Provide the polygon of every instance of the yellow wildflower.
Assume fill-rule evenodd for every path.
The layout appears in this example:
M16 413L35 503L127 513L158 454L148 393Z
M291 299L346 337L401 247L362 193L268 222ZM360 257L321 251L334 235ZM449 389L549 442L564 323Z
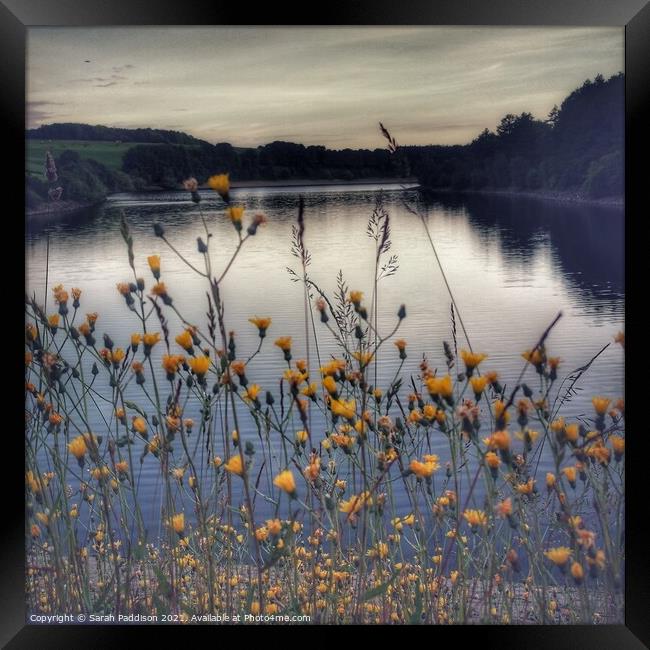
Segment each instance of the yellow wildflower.
M335 380L332 376L328 375L329 376L325 376L322 382L323 386L328 392L331 395L336 395L338 391L338 388Z
M487 517L484 511L474 509L464 510L463 516L472 528L476 528L480 526L487 526L488 521Z
M225 469L229 472L235 474L239 476L243 476L244 472L244 467L240 455L236 454L231 457L224 465Z
M201 378L207 373L210 366L210 358L204 355L197 357L193 357L188 360L188 362L191 368L196 375Z
M164 282L158 282L152 287L151 291L154 295L162 297L167 296L167 291L166 286Z
M223 198L227 200L228 195L230 187L229 176L228 174L219 174L211 176L208 180L207 183L210 188L215 191Z
M513 509L512 506L512 500L508 497L499 503L495 508L497 515L502 518L511 517Z
M374 354L369 352L354 352L352 355L359 363L362 369L366 366L373 360Z
M577 474L577 469L573 465L569 467L562 468L562 472L569 482L572 487L575 487L576 480Z
M469 372L475 369L488 355L481 353L476 353L463 349L460 351L460 355L465 364L467 371Z
M357 308L360 304L364 294L360 291L350 291L349 296L349 302L353 304Z
M253 401L257 400L259 395L261 391L261 387L257 384L252 384L246 388L244 395L244 399L248 401Z
M296 486L294 477L292 471L287 469L281 472L275 477L273 482L275 486L282 490L291 496L295 495L296 490Z
M582 566L579 562L574 561L571 566L571 574L576 582L577 584L581 583L584 577L584 570Z
M148 347L152 347L160 341L160 335L159 331L154 333L150 333L144 334L143 339L144 345Z
M353 420L355 416L356 402L354 399L348 401L331 399L330 402L330 407L333 414L349 420Z
M314 454L311 454L308 466L304 469L303 473L306 479L312 482L319 478L320 472L320 458Z
M480 376L475 376L470 378L470 382L472 389L474 393L477 397L481 395L485 389L488 383L488 377L484 375Z
M490 436L484 440L485 444L491 449L497 449L503 451L507 451L510 447L510 437L509 433L505 430L501 430L495 432Z
M531 478L525 483L518 484L514 487L518 493L524 495L529 495L533 493L535 480Z
M165 370L169 378L173 378L173 376L179 369L185 360L185 358L181 355L166 355L166 354L162 356L162 366Z
M487 465L490 469L497 469L501 462L497 454L491 451L488 451L485 456L485 460Z
M597 414L597 415L602 416L606 413L610 403L611 403L611 400L607 398L598 396L592 398L592 403Z
M81 464L87 452L87 447L85 438L82 434L72 439L68 446L70 452Z
M430 478L433 474L433 473L439 469L438 457L435 455L426 455L423 462L414 459L410 462L409 469L419 478Z
M266 526L268 530L271 535L279 535L282 529L282 524L280 519L266 520Z
M150 255L147 259L150 269L153 274L155 279L158 279L160 275L160 255Z
M172 516L171 520L171 524L173 529L178 535L182 535L184 531L185 527L185 522L184 513L177 513Z
M346 364L344 360L334 359L325 365L320 367L320 371L323 376L331 375L335 375L346 368Z
M616 435L611 435L610 440L615 456L619 460L623 456L625 449L625 440L623 437Z
M339 510L344 513L349 514L354 514L360 511L364 507L372 505L372 499L369 491L364 491L363 493L353 496L348 501L341 501L339 505Z
M542 353L539 348L536 348L532 350L527 350L521 355L524 359L533 365L537 367L541 366L543 364L544 358Z
M267 329L271 324L273 320L269 317L259 317L255 316L254 318L248 318L249 322L256 326L258 329L260 338L264 338L266 334Z
M235 226L240 226L241 228L241 223L244 211L244 206L231 206L227 208L227 213L231 221Z
M575 424L566 425L564 429L564 433L567 440L572 443L576 443L578 439L579 433L579 425L574 423Z
M407 342L403 339L399 339L395 341L394 340L394 344L398 349L399 351L404 350L407 345Z
M446 375L442 377L429 377L426 381L427 388L430 394L434 396L440 396L446 398L450 398L453 393L453 387L451 375Z
M292 337L288 336L282 336L275 340L274 345L280 348L284 353L290 352L292 344Z
M175 337L176 343L189 353L192 349L193 345L193 340L191 332L189 330L185 330L180 334Z
M557 566L564 566L568 561L571 555L571 549L562 546L562 547L551 548L543 553L552 562Z

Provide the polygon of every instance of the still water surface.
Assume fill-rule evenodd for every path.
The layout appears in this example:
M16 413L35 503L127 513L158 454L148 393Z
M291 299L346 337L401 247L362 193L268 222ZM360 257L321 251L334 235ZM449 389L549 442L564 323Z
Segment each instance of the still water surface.
M522 367L521 351L532 347L559 310L564 315L548 339L548 353L562 358L560 377L585 364L624 327L624 221L622 209L505 197L442 195L424 205L431 234L473 346L489 355L483 366L498 371L503 382L513 384ZM298 269L298 262L290 253L291 226L295 224L299 197L305 197L305 242L311 253L310 277L327 293L335 290L337 273L341 269L349 288L372 294L374 244L365 232L379 190L390 215L392 249L399 260L398 273L380 282L378 320L380 334L392 330L400 304L405 303L408 315L398 333L408 341L408 359L403 372L415 374L423 354L434 367L444 368L443 340L451 341L450 300L419 219L405 209L403 201L421 201L415 189L389 184L290 188L250 188L234 190L234 201L246 205L247 212L264 211L269 221L244 247L223 285L227 327L237 332L238 358L247 358L257 347L256 329L247 322L252 315L272 316L273 322L261 353L251 363L247 374L257 383L276 394L284 362L272 340L281 335L293 336L295 359L306 355L302 285L291 282L287 267ZM162 256L162 276L175 305L188 321L205 325L207 283L186 266L153 234L152 222L161 221L171 242L200 269L203 261L196 248L196 237L204 234L197 206L182 192L113 195L104 205L87 213L48 225L30 224L26 239L28 293L44 298L47 238L49 233L49 283L82 288L82 313L98 311L97 335L108 333L118 346L126 347L131 333L139 330L138 322L114 287L119 281L133 281L119 227L119 214L124 213L131 225L138 273L152 284L145 256L156 253ZM590 399L595 393L618 398L623 392L623 355L620 346L611 344L582 379L579 393L565 408L564 415L575 418L591 414ZM213 267L222 269L236 246L236 237L216 195L206 192L201 206L212 233ZM154 537L159 528L162 487L158 462L148 455L141 467L138 487L147 524ZM399 363L395 348L387 344L377 357L378 385L386 388ZM100 401L92 409L92 424L100 432L112 415ZM318 331L321 360L338 351L330 336L323 330ZM250 417L242 417L241 438L258 440ZM444 462L448 457L447 442L442 437L431 446ZM181 331L180 321L167 309L172 337ZM409 512L406 497L395 483L399 511ZM95 385L99 391L109 390L102 372ZM261 517L272 507L260 500L257 505ZM142 397L134 383L129 394L141 403ZM538 472L546 472L548 459L543 456ZM325 432L314 428L314 440L320 440ZM208 460L199 443L202 466ZM198 421L198 411L184 413ZM277 439L272 446L277 454L281 445ZM48 295L48 314L55 309ZM179 488L179 500L189 496ZM481 493L477 490L477 506L481 507ZM158 359L164 346L154 348ZM534 371L527 377L534 386ZM464 344L459 327L459 347Z

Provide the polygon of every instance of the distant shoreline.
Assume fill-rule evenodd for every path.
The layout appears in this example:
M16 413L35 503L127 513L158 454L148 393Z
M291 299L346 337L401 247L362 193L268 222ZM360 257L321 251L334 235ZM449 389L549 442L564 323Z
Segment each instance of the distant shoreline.
M411 178L394 179L380 178L366 178L355 180L332 180L328 179L314 180L307 179L283 180L257 180L239 181L231 183L231 189L276 188L285 188L313 186L344 186L388 184L395 185L417 185L417 179ZM44 203L35 208L26 208L26 217L38 219L72 214L99 205L112 196L122 194L126 192L114 192L101 201L84 203L75 201L61 201ZM148 187L129 193L176 192L188 192L180 185L176 188ZM208 185L200 185L199 190L209 190Z
M87 202L67 201L63 200L55 202L44 203L35 208L26 208L26 216L33 218L45 218L75 213L99 205L105 201L91 202Z
M510 197L511 198L526 198L589 205L597 205L623 208L625 204L624 198L613 197L595 198L585 197L579 194L564 192L555 192L546 190L538 191L494 190L456 190L449 188L440 188L432 189L421 187L418 187L422 192L431 196L438 194L480 195Z
M266 181L262 180L237 181L231 183L231 188L235 189L240 188L275 187L292 187L315 186L348 185L363 185L386 184L404 185L406 184L417 185L417 178L365 178L363 179L341 180L320 179L320 180L301 179L283 180L270 180ZM201 189L210 189L206 186L201 186Z
M258 180L238 181L231 184L231 189L280 188L295 188L312 186L323 186L388 185L411 185L410 189L418 189L429 196L442 195L458 195L462 196L473 195L498 196L516 199L524 198L587 205L594 205L624 208L624 198L611 198L594 199L571 193L544 191L488 190L454 190L450 188L427 189L417 185L417 179L411 178L394 179L380 178L368 178L356 180L324 180L297 179L288 181L280 180ZM30 218L45 218L71 214L96 206L104 202L83 203L74 201L59 201L41 205L35 209L26 208L26 216ZM182 188L168 189L157 187L144 189L132 193L186 191ZM209 190L208 186L201 186L200 190ZM107 197L122 193L118 192Z
M335 186L340 185L344 186L384 184L399 185L418 185L417 179L413 177L407 178L388 178L372 177L374 178L352 179L299 179L277 180L243 180L230 182L230 189L267 188L284 188L314 186ZM155 186L149 186L135 191L132 193L159 192L188 192L180 185L174 188ZM206 184L200 184L199 190L209 191L210 187ZM120 194L125 192L118 192L114 194Z

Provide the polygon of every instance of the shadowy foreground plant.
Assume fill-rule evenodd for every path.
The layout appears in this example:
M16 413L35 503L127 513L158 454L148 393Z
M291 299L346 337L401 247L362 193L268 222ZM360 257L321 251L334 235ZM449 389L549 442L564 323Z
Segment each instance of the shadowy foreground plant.
M380 196L367 226L375 254L374 280L368 291L351 290L339 272L335 294L329 296L310 272L311 255L305 244L305 207L301 200L291 250L300 265L290 278L304 286L304 358L290 337L279 335L268 345L272 316L251 315L248 323L233 322L227 315L221 292L246 244L267 220L259 213L248 220L243 206L232 203L227 175L212 176L208 185L221 196L234 232L234 247L228 257L212 249L211 216L203 213L196 180L184 182L199 210L203 232L197 239L202 269L183 256L161 223L154 224L155 235L206 284L206 323L191 323L177 308L160 255L146 259L154 283L143 279L128 222L123 217L121 227L132 277L117 285L135 332L127 341L97 334L98 313L82 314L82 291L54 286L55 311L50 313L33 297L26 299L26 406L27 602L31 613L111 614L140 621L153 614L187 622L224 620L341 623L592 623L621 621L624 550L624 403L594 396L592 416L569 422L560 413L582 372L558 382L559 359L548 354L545 341L557 318L526 353L518 382L509 390L486 364L487 355L457 346L454 320L461 317L452 296L453 343L442 342L447 367L435 369L423 355L417 373L407 376L403 369L412 345L397 335L408 312L396 304L394 322L385 330L378 317L381 281L395 274L400 263L391 250L389 215ZM154 529L145 516L155 505L143 503L142 466L154 461L163 492ZM277 381L264 388L251 377L250 362L261 353L277 359ZM395 355L397 369L389 383L380 386L378 353ZM256 327L258 346L244 351L237 342L236 327ZM541 454L549 454L555 471L539 476ZM324 336L336 342L338 354L325 356ZM182 331L170 332L169 316L183 323Z

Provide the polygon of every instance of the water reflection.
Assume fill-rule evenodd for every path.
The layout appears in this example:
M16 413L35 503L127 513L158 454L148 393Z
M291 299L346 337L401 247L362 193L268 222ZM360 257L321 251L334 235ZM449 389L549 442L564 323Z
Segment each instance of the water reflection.
M513 382L521 370L520 352L531 346L560 309L565 315L548 340L553 353L563 358L563 373L583 365L622 328L624 311L623 218L622 210L497 196L441 195L423 206L439 254L475 348L489 353L489 366L499 372L505 383ZM125 248L119 232L119 216L124 213L132 227L137 265L149 284L145 255L162 253L163 277L179 311L191 322L204 324L207 307L204 284L153 235L152 223L160 220L171 240L191 262L201 265L195 238L202 233L199 209L203 212L214 238L215 262L220 269L233 251L236 239L217 196L206 192L200 209L182 192L118 195L100 207L50 224L30 222L26 237L27 289L43 300L48 236L50 283L83 288L83 310L100 312L99 333L107 332L121 346L138 326L127 311L114 285L130 277ZM371 293L374 248L365 231L379 188L371 186L334 187L235 189L234 200L245 204L248 212L263 211L270 221L247 245L224 286L228 325L237 331L238 349L246 355L257 347L257 336L247 319L254 314L273 316L271 337L292 335L297 359L305 354L301 286L291 282L286 267L297 263L290 253L291 226L295 223L299 195L305 196L306 243L312 254L310 274L327 293L336 290L336 274L341 268L349 287ZM451 338L449 299L418 218L406 210L403 202L421 200L415 190L385 187L384 200L391 217L391 252L399 256L399 271L380 285L379 330L392 329L400 303L407 303L408 314L399 333L409 341L409 356L403 372L416 374L419 361L425 354L434 367L445 364L441 342ZM594 393L620 397L624 385L621 349L610 345L583 380L582 391L567 407L574 418L587 411ZM266 389L276 390L283 363L270 343L251 364L251 375ZM148 504L159 503L162 493L158 466L147 458L142 467L140 487ZM393 348L377 356L378 380L384 386L392 379L399 362ZM336 352L335 343L325 336L318 346L323 359ZM432 450L445 458L445 440L432 440ZM242 437L257 435L251 420L242 425ZM172 335L180 331L180 321L172 314L168 315ZM94 422L101 429L104 414L97 410ZM160 519L151 511L151 525L160 525ZM155 350L155 367L160 367L160 350ZM543 458L538 471L548 468ZM97 390L109 388L98 382Z
M429 198L426 206L433 210L445 210L469 220L473 229L487 246L496 241L499 245L499 254L508 260L517 260L526 272L532 272L534 258L542 247L550 247L556 269L574 289L584 294L584 300L610 300L624 297L624 227L623 208L615 206L550 201L531 198L494 195L461 195L448 194ZM594 314L602 309L594 303Z

